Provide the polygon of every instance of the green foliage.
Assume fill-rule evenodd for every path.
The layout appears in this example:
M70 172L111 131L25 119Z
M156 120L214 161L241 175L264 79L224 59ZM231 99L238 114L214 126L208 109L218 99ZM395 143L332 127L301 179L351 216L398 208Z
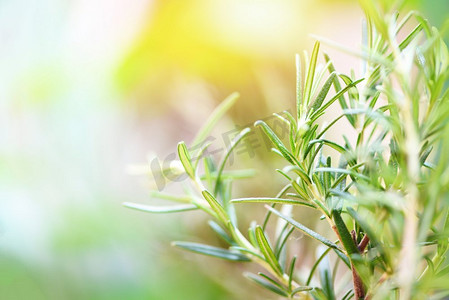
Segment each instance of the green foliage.
M266 135L273 145L273 151L284 158L286 165L276 170L287 183L276 197L231 198L231 182L244 177L245 170L239 176L227 174L224 170L227 159L238 143L245 139L251 129L244 129L232 142L218 164L211 156L202 159L203 164L191 159L192 155L182 141L178 146L179 158L196 191L184 196L173 196L156 192L151 195L159 198L184 203L178 206L156 207L126 203L129 207L155 213L201 209L215 219L208 224L229 245L229 249L183 242L174 244L191 251L235 261L251 261L263 267L266 273L245 275L264 288L284 297L311 299L419 299L423 298L440 299L449 294L449 263L446 258L449 248L449 106L449 53L437 29L433 27L418 13L412 12L401 18L394 5L384 0L380 5L368 0L359 0L366 14L365 47L359 52L347 49L332 42L328 43L361 58L364 72L361 76L338 74L329 56L324 55L325 66L319 67L320 41L315 44L309 61L305 62L305 72L301 68L301 59L297 55L297 107L296 118L288 112L275 115L289 127L288 142L284 142L268 124L261 120L255 123ZM304 278L296 277L296 253L292 253L289 237L293 230L298 230L324 247L312 266L300 265L308 276ZM334 236L335 242L325 237L328 233L319 233L304 225L276 205L292 210L309 209L318 211ZM268 211L264 219L251 225L246 236L240 231L236 209L242 202L252 206L263 202ZM202 141L213 126L235 100L236 95L231 95L212 116L195 140L193 146ZM343 144L335 137L326 137L326 133L340 122L346 122L347 131L342 136ZM336 276L339 262L344 263L348 276ZM329 109L340 109L342 114L332 119L327 115ZM273 231L268 222L270 218L277 218L280 227ZM348 291L348 278L352 278L353 288ZM323 149L333 154L327 157L323 154ZM336 94L330 92L332 85Z

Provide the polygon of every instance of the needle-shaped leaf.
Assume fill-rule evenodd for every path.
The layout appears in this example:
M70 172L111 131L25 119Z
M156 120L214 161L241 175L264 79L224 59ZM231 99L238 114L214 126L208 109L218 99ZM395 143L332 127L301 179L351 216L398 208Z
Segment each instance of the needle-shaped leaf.
M219 220L220 220L225 224L227 223L228 219L228 217L223 207L222 206L211 193L206 190L202 191L202 193L205 200L208 202L212 209L216 214Z
M290 291L292 288L292 284L294 273L297 256L295 254L292 259L290 265L288 273L289 274L289 278L288 285Z
M299 120L301 112L301 104L303 100L302 96L302 85L301 66L301 59L298 53L295 57L296 61L296 98L297 116L297 120Z
M227 97L212 113L206 122L197 134L192 143L193 146L200 144L208 135L216 124L220 119L232 106L239 97L239 93L233 93Z
M297 166L288 166L283 169L283 172L287 173L291 171L292 171L299 175L303 181L307 184L311 184L311 180L305 171L301 168Z
M132 203L126 202L122 204L126 207L134 209L141 211L152 213L171 213L195 210L199 208L195 205L191 204L180 205L170 206L153 206L135 203Z
M313 287L306 286L303 286L296 288L291 292L290 297L292 297L292 298L298 293L303 292L307 292L313 290Z
M338 246L334 243L312 230L280 212L275 209L268 206L265 207L270 210L273 213L286 221L310 237L311 237L317 240L323 244L331 248L335 249L340 250Z
M321 286L323 290L323 291L326 295L328 300L332 300L336 299L335 294L332 277L332 272L331 272L329 260L327 256L325 256L319 264L318 266L320 275Z
M191 161L190 155L186 146L184 142L179 142L178 145L178 155L183 166L186 172L190 178L194 179L195 177L195 172L193 167Z
M328 64L328 69L330 73L332 73L336 72L336 70L329 56L325 52L324 56L325 60ZM341 90L341 86L339 82L338 77L335 76L333 79L333 83L335 90L335 92L337 92ZM344 95L341 95L339 98L340 104L343 109L347 108L346 99L345 101Z
M306 151L307 154L311 149L312 146L317 143L326 145L332 148L341 153L343 153L345 152L345 148L338 144L332 141L324 139L315 139L317 140L312 140L309 142L309 146Z
M215 233L226 242L231 245L235 244L234 243L232 239L226 231L218 224L214 221L209 219L208 224Z
M257 274L249 273L245 273L244 276L252 280L258 284L259 285L275 293L284 297L288 297L288 293L272 283L266 279L256 275Z
M316 259L311 269L310 270L309 275L306 281L306 285L309 285L313 277L315 271L319 264L323 259L329 252L331 249L332 248L328 248L322 252L320 256Z
M348 85L337 93L337 94L324 104L316 111L315 111L311 117L311 120L315 120L333 103L338 99L351 88L356 86L359 83L364 80L363 78L356 81L355 81Z
M334 168L325 167L315 168L314 172L320 172L327 173L331 172L334 173L338 173L350 175L362 179L369 181L370 179L366 176L360 173L355 172L355 171L350 169Z
M305 84L303 100L305 104L307 106L310 102L312 87L315 75L316 66L317 62L320 43L317 41L314 46L310 60L310 62L308 68L306 80Z
M352 254L356 254L360 253L346 226L341 216L341 212L338 211L334 209L332 213L335 224L336 227L341 239L341 241L350 259Z
M292 155L282 142L269 126L264 122L264 121L260 120L255 122L254 126L260 126L274 145L280 152L284 158L292 164L295 164L293 155Z
M332 72L327 80L324 84L320 92L313 103L311 107L314 110L312 111L316 111L318 109L319 109L328 93L333 82L334 82L336 76L336 72Z
M156 191L150 191L149 196L150 194L150 197L167 200L174 201L174 202L189 203L193 201L193 198L189 196L182 196L174 195L162 192Z
M352 207L347 207L346 209L348 213L363 230L368 236L370 239L371 243L375 244L378 247L380 247L379 250L383 254L384 250L376 236L374 231L364 219L364 218L357 213Z
M203 244L190 242L185 242L177 241L172 243L172 245L193 252L205 255L221 258L226 260L235 261L244 261L242 262L251 261L246 256L238 252L236 252L225 249Z
M292 199L276 198L272 198L256 197L254 198L236 198L231 200L232 203L273 203L284 204L297 205L308 206L314 208L316 207L312 204L304 201Z
M274 254L274 253L261 227L257 225L255 232L257 241L260 249L266 260L270 265L273 269L273 270L279 274L282 274L282 270L280 265Z
M275 254L278 259L281 257L281 254L288 239L291 234L294 230L294 227L289 227L291 228L287 231L283 231L281 235L279 237L276 243L275 252L276 252ZM283 227L286 228L287 228L287 226ZM288 223L285 224L288 225Z
M251 257L256 257L261 260L264 260L264 258L259 254L250 249L238 246L230 246L229 249L231 250L235 250L239 252L248 254L250 258Z
M421 23L414 28L408 36L404 38L404 40L400 43L398 47L402 50L406 48L411 42L411 41L415 39L417 35L421 32L423 27Z
M257 247L257 241L255 231L257 224L254 220L253 222L251 222L249 227L248 230L248 236L249 240L254 247Z

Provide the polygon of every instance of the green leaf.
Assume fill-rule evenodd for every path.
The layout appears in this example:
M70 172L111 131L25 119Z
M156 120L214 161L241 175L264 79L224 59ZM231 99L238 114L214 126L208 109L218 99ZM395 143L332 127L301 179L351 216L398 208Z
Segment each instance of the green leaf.
M307 235L317 240L323 244L331 248L336 249L341 251L339 247L334 243L310 229L289 217L284 215L280 212L275 209L268 206L265 207L270 210L270 211L286 221Z
M309 291L313 290L313 287L306 286L303 286L299 287L295 289L291 292L290 297L292 297L298 293L303 292Z
M246 261L244 262L251 261L246 256L238 252L229 251L229 250L202 244L190 242L185 242L177 241L172 243L172 245L193 252L201 254L220 258L232 261Z
M342 300L347 300L351 299L354 295L353 289L349 289L351 290L348 290L342 298Z
M266 260L270 265L276 273L277 272L280 276L283 273L280 265L274 254L274 253L261 227L257 225L255 232L257 241L260 249Z
M338 210L334 210L333 209L332 214L336 227L341 239L341 241L350 259L352 254L357 254L360 252L359 251L352 238L350 233L347 228L342 218L341 219L341 214Z
M308 71L306 79L304 93L303 100L306 106L310 103L311 94L313 82L314 80L316 67L320 43L317 41L314 45L313 49L312 54L308 68Z
M295 172L298 176L300 176L303 181L308 185L312 184L311 180L305 171L301 168L297 166L288 166L283 169L283 172L287 173L291 171Z
M411 32L398 46L400 50L402 50L406 48L411 42L412 40L416 38L417 35L421 32L422 28L422 24L421 23L417 25Z
M226 225L228 220L229 219L227 214L222 206L211 193L206 190L202 191L202 193L205 200L208 202L212 209L217 215L218 219L222 221Z
M260 120L255 122L254 126L260 126L274 145L280 152L284 158L292 164L295 164L293 155L292 155L282 142L272 130L264 121Z
M320 272L320 276L321 286L324 292L329 300L334 300L335 298L335 294L332 277L332 273L330 269L329 259L326 255L322 260L318 265L319 270Z
M297 182L291 178L281 170L277 169L276 171L278 172L290 181L292 186L299 195L304 199L309 199L309 196L308 196L306 191L297 183L299 182Z
M263 256L257 253L252 250L238 246L230 246L229 249L231 250L235 250L242 253L246 253L249 254L249 257L253 257L252 256L256 257L261 260L264 260Z
M281 284L276 281L268 276L269 275L263 274L265 273L258 272L258 275L266 279L274 285L278 287L283 290L284 288Z
M310 292L314 300L330 300L326 297L328 296L323 292L323 290L317 287L316 287Z
M315 120L333 103L346 92L351 88L356 86L359 83L365 79L362 79L364 78L360 79L351 83L341 90L333 97L327 102L323 105L316 111L315 111L311 117L311 120Z
M318 109L319 109L328 93L333 82L334 82L336 76L336 72L332 72L327 80L324 84L320 92L313 103L311 107L314 110L312 111L316 111Z
M251 244L255 247L257 247L257 241L255 231L256 226L257 226L255 221L252 221L248 229L248 237Z
M186 203L190 203L194 200L192 197L188 196L182 196L174 195L162 192L156 191L150 191L150 192L149 196L155 198L173 201L176 202Z
M309 143L309 145L305 152L305 155L307 155L310 151L311 150L313 145L318 143L326 145L332 148L341 153L345 153L346 152L345 148L334 142L329 140L323 139L314 139L316 140L311 140Z
M292 259L290 265L288 273L289 275L288 286L290 291L292 288L292 283L294 274L294 270L297 257L295 254Z
M234 203L275 203L284 204L297 205L301 205L310 207L315 208L313 204L303 201L291 199L275 198L261 197L259 198L240 198L232 199L231 202Z
M219 224L212 220L210 220L209 219L208 224L214 232L226 242L231 245L235 244L232 239L228 234Z
M370 178L362 174L355 172L354 170L348 169L323 167L322 167L314 169L314 172L324 172L328 173L329 172L345 174L360 178L368 181L370 180Z
M203 158L204 172L204 178L201 178L201 175L200 178L202 180L206 180L208 185L209 189L213 189L214 187L214 183L212 174L215 173L216 173L216 166L214 161L211 156L207 156Z
M315 271L319 264L329 252L331 249L332 248L328 248L318 257L320 258L316 259L311 269L310 270L309 275L306 281L306 285L309 285L313 277Z
M328 63L328 69L330 73L336 72L335 68L330 58L327 54L324 54L325 61ZM343 110L347 108L348 108L345 97L342 93L339 98L338 98L340 106ZM335 76L333 82L334 88L337 93L341 90L341 86L339 82L338 76ZM350 115L346 115L346 117L352 126L356 125L355 124L355 120L354 116Z
M275 249L276 249L276 251L275 256L279 259L286 243L287 243L287 240L291 234L294 230L294 227L292 227L285 233L284 233L285 231L282 232L277 241ZM284 228L287 228L288 224L287 222L286 225Z
M239 97L239 93L233 93L225 99L212 113L206 122L197 134L192 143L193 146L200 144L208 135L219 120L232 106Z
M141 211L152 213L171 213L195 210L199 208L195 205L191 204L182 205L170 206L152 206L135 203L132 203L126 202L122 204L126 207L134 209Z
M178 155L183 166L186 172L190 178L194 179L195 177L195 172L193 167L191 163L191 160L190 155L186 146L184 142L183 141L178 143Z
M296 98L297 116L297 120L299 120L301 112L301 109L300 109L302 101L303 101L302 96L302 86L301 67L301 59L298 53L295 57L296 63Z
M284 297L288 297L288 293L264 278L262 278L254 274L250 273L245 273L244 276L252 280L258 284L259 285L275 293Z

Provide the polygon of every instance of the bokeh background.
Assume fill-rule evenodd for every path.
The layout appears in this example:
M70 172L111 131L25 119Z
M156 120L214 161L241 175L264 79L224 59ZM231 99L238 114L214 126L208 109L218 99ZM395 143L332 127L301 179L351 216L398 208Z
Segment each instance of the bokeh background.
M242 97L214 132L219 144L223 134L279 111L293 108L295 76L294 55L314 45L310 33L330 38L349 47L360 48L362 13L356 1L328 0L97 0L1 0L0 9L0 299L272 299L241 277L245 266L228 264L214 259L183 252L170 246L171 240L188 240L219 244L201 214L189 213L182 215L150 215L124 208L121 202L153 203L148 194L154 183L146 162L156 155L162 159L173 153L179 140L189 141L216 105L232 92L239 91ZM282 185L272 175L264 175L264 168L270 168L272 163L264 153L252 158L246 153L236 157L237 163L260 169L261 175L258 180L249 180L236 187L238 195L273 194ZM408 6L422 11L435 25L442 25L449 11L449 2L444 0L408 1ZM360 67L356 60L331 48L322 46L335 59L336 68L344 73ZM167 183L166 190L179 190L176 183ZM258 210L246 218L257 218Z

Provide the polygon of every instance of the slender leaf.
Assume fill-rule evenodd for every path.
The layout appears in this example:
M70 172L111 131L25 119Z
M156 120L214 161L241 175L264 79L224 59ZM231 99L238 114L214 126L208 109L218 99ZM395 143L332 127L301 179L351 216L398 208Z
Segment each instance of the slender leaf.
M190 178L194 179L195 177L195 172L191 163L190 155L186 146L184 142L179 142L178 145L178 155L183 166L186 172Z
M312 111L316 111L318 109L319 109L328 93L333 82L334 82L336 76L336 72L332 72L327 80L324 84L320 92L313 103L311 107L314 110Z
M302 286L297 288L296 288L291 292L290 297L292 297L298 293L303 292L305 292L313 290L313 287L306 286Z
M301 105L303 100L302 95L303 91L302 90L302 85L301 66L301 59L298 53L295 57L296 63L296 98L297 116L297 120L301 119L300 118L301 112Z
M290 264L289 271L288 270L289 277L288 286L289 290L292 290L292 284L294 273L297 256L295 254L292 259Z
M208 202L212 209L217 215L218 219L219 219L225 224L227 223L228 219L227 213L226 213L224 209L221 205L211 193L206 190L202 191L202 193L205 200Z
M132 203L126 202L122 204L126 207L134 209L141 211L152 213L171 213L187 211L199 209L196 205L190 204L171 206L153 206L135 203Z
M226 260L235 261L244 261L242 262L250 261L246 256L238 252L229 251L229 250L202 244L190 242L185 242L177 241L172 243L172 245L193 252L205 255L221 258Z
M312 87L315 75L315 71L317 62L320 43L316 42L313 49L312 54L308 68L308 70L305 85L303 100L306 106L310 103L310 99L311 95Z
M279 274L282 274L282 269L267 239L261 227L257 225L255 232L257 241L261 251L267 261L273 269L275 271Z
M315 271L319 264L329 252L331 249L332 248L327 248L315 261L311 269L310 270L309 275L306 281L306 285L308 285L310 284L313 277Z
M333 97L323 105L316 111L315 111L311 117L312 120L316 120L324 111L342 95L347 92L350 88L354 87L359 83L365 79L360 79L348 85L340 91Z
M235 244L231 237L228 234L219 224L212 220L210 220L209 219L208 224L215 233L227 243L231 245Z
M352 254L357 254L360 252L359 251L352 238L350 233L347 228L346 225L341 217L341 213L336 210L332 210L332 214L336 227L341 239L341 241L350 259Z
M173 201L175 202L186 203L191 203L193 200L193 198L189 196L181 195L183 196L174 195L162 192L156 191L150 191L149 196L155 198Z
M270 210L273 213L286 221L307 235L317 240L323 244L331 248L335 249L340 250L340 249L337 245L326 238L320 235L312 230L301 224L291 218L272 208L268 206L265 207Z
M264 198L260 197L262 198L240 198L232 199L231 202L234 203L276 203L281 204L300 205L315 208L313 204L303 201L296 200L292 199L274 198Z
M252 280L258 284L259 285L275 293L284 297L288 297L288 293L264 278L262 278L254 274L250 273L245 273L244 276Z
M255 122L254 126L260 126L274 145L280 152L285 159L291 163L294 164L294 158L293 156L273 131L264 121L260 120Z

